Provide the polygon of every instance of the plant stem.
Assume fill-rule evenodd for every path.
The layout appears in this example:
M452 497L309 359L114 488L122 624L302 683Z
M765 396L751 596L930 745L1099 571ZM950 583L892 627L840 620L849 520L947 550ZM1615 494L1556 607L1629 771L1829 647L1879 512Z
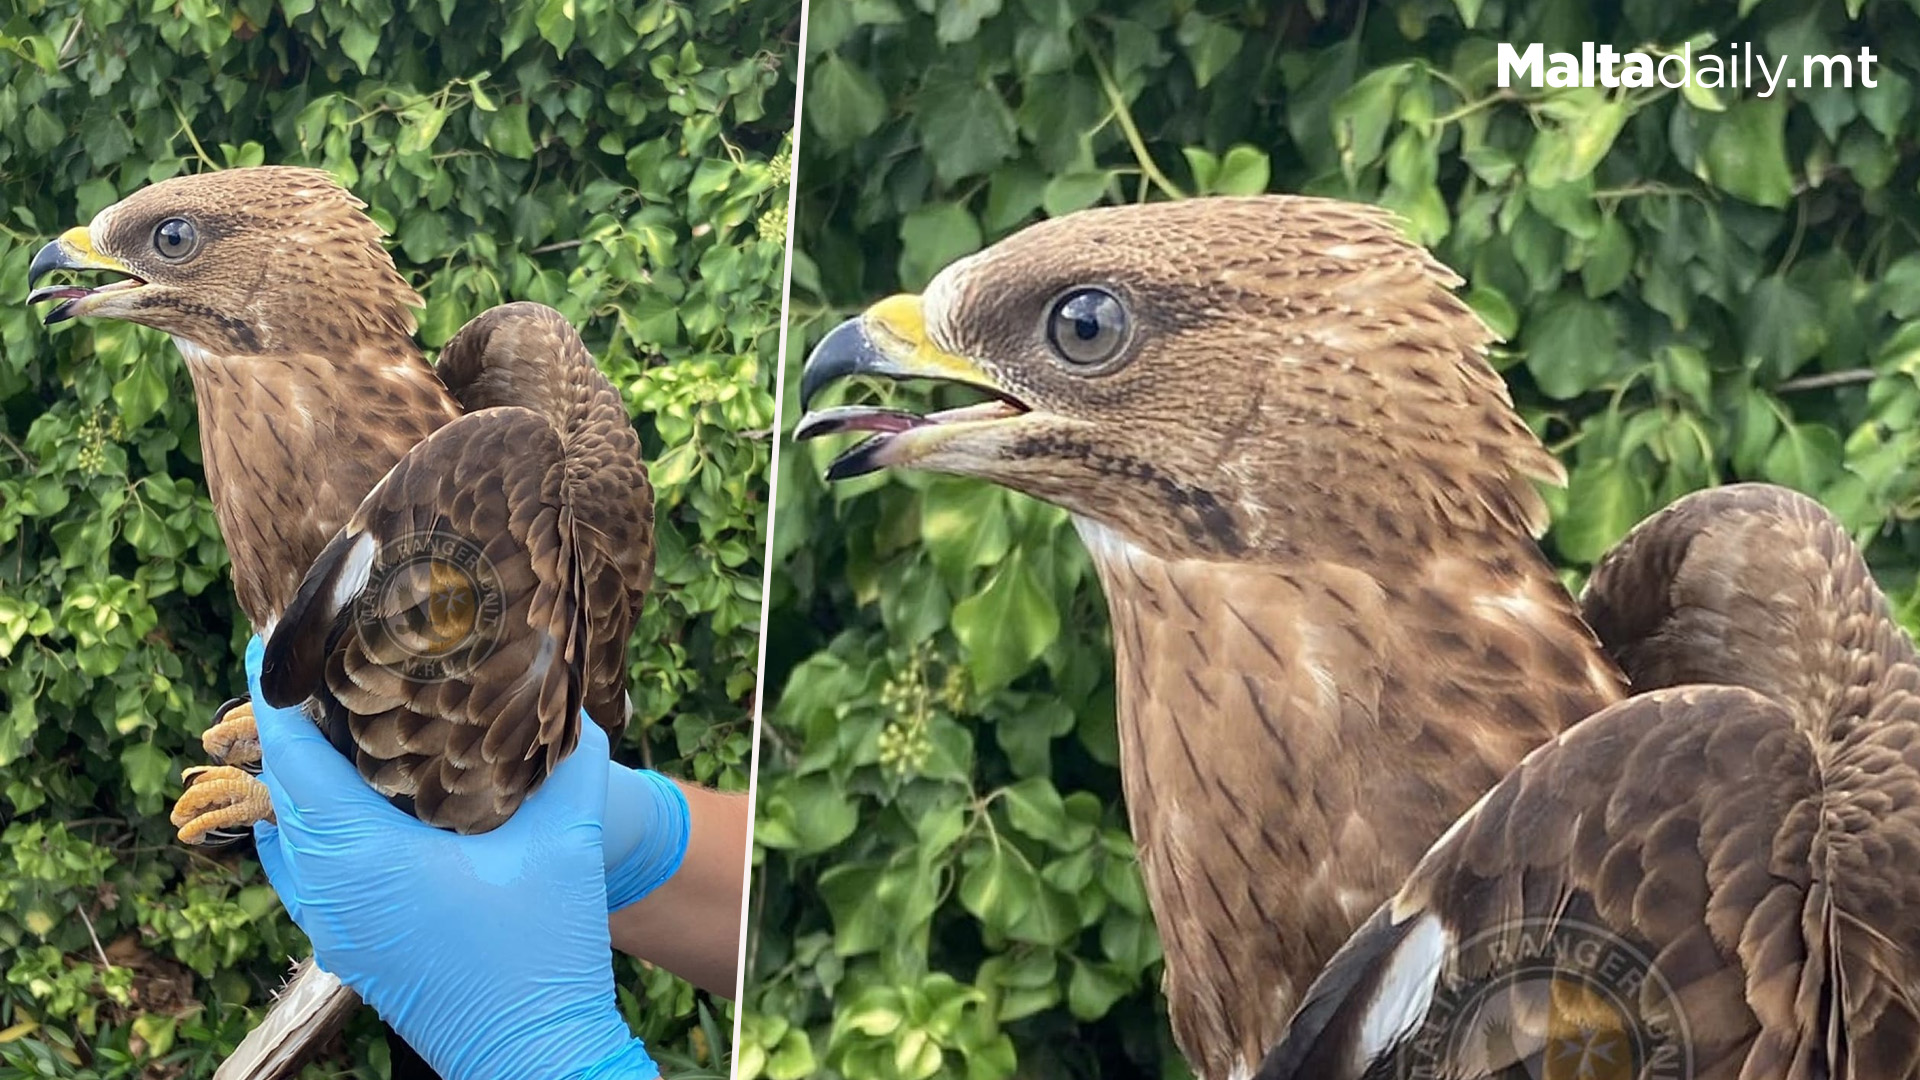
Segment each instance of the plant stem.
M1097 49L1091 41L1085 41L1087 55L1092 64L1113 112L1113 118L1119 125L1145 177L1171 199L1182 199L1186 197L1185 193L1160 170L1148 150L1121 92Z

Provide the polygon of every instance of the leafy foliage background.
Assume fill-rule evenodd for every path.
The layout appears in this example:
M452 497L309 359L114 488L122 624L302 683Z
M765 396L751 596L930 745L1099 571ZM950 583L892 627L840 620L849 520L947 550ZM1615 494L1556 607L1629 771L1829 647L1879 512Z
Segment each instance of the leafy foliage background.
M634 639L636 722L622 753L712 785L745 788L767 516L766 496L799 25L799 0L257 0L133 3L128 0L16 0L0 11L0 571L0 1077L205 1076L252 1024L289 959L307 951L250 856L207 857L176 845L165 816L213 708L244 684L238 661L245 637L203 480L190 382L165 337L112 322L46 330L25 306L27 262L43 241L137 188L180 172L263 162L321 164L345 181L395 235L397 262L427 298L420 338L436 348L470 316L504 299L542 300L572 317L637 416L658 499L658 585ZM725 1010L660 971L623 967L622 999L639 1032L672 1064L723 1070ZM310 1076L384 1076L386 1047L363 1027Z
M1470 281L1469 300L1508 341L1497 358L1526 415L1570 466L1546 546L1574 581L1629 526L1682 492L1739 479L1770 479L1816 495L1856 529L1909 627L1915 620L1920 392L1920 245L1914 87L1920 71L1920 14L1904 0L1573 3L1569 0L1322 0L1282 5L1250 0L816 0L811 4L785 422L797 418L793 373L809 345L839 319L1034 219L1100 203L1270 189L1384 202ZM831 443L782 449L771 607L752 958L741 1076L854 1078L1180 1076L1158 1003L1159 955L1119 805L1105 609L1082 549L1059 513L979 484L900 473L825 487ZM1495 42L1578 51L1582 40L1665 51L1742 41L1772 58L1874 50L1878 85L1785 92L1498 88Z

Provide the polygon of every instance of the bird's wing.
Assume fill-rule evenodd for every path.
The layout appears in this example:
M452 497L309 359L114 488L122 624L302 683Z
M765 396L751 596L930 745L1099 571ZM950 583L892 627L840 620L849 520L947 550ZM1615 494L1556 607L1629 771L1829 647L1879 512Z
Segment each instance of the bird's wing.
M1910 1077L1920 1068L1920 760L1920 671L1853 544L1817 504L1778 489L1739 487L1697 495L1648 520L1595 575L1586 606L1643 694L1605 709L1533 753L1437 842L1396 897L1374 914L1323 972L1260 1073L1264 1077L1487 1076Z
M270 638L263 664L262 690L269 703L284 707L317 696L321 725L376 789L410 801L420 820L465 832L485 831L501 822L577 742L586 631L571 512L563 502L561 441L544 418L526 409L500 408L462 416L425 439L394 467L318 557Z
M576 569L587 604L586 709L615 739L629 718L626 648L653 576L653 496L639 443L621 397L598 367L574 328L556 310L520 301L496 306L469 321L442 352L435 371L463 408L470 413L499 407L524 406L541 410L560 435L567 465L562 478L562 494L574 510Z
M1808 1077L1819 1045L1826 942L1822 898L1806 858L1818 825L1819 772L1810 746L1782 708L1745 689L1693 687L1662 691L1608 708L1528 758L1436 846L1403 889L1355 934L1314 984L1281 1045L1268 1056L1260 1077L1502 1076L1518 1064L1546 1076L1555 1056L1592 1046L1642 1064L1691 1061L1691 1071L1643 1073L1639 1067L1601 1075Z
M580 708L616 735L630 714L625 653L651 573L651 498L637 440L621 400L562 315L538 304L510 304L483 313L460 331L442 353L440 376L469 411L421 441L379 482L315 562L268 642L261 686L270 704L285 705L313 698L322 726L374 786L428 823L465 832L483 832L501 824L577 742Z

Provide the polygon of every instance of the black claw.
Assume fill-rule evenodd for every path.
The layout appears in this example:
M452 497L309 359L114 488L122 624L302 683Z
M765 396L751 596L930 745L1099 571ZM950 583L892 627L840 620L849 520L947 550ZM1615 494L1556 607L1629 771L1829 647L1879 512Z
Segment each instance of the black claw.
M200 849L223 850L234 848L244 842L252 840L254 834L250 828L238 830L222 828L208 831L198 842L187 846Z

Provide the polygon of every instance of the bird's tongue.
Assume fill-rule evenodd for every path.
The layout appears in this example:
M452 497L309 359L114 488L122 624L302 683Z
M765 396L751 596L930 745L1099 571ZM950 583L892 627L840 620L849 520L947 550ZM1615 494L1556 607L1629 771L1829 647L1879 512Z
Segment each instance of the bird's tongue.
M51 300L66 300L77 299L100 293L135 288L146 283L138 277L128 277L93 287L69 284L42 287L33 291L28 297L27 302L33 304Z
M900 410L868 406L847 406L831 408L809 413L801 419L794 432L794 439L808 439L833 433L870 432L891 435L926 426L1014 417L1026 411L1009 402L996 400L921 416Z
M75 299L89 295L93 290L84 287L65 285L44 287L34 290L28 298L28 304L51 300Z
M795 439L806 439L832 433L855 432L875 432L885 434L896 434L926 423L926 418L904 411L867 406L845 406L816 411L804 416L794 430Z

